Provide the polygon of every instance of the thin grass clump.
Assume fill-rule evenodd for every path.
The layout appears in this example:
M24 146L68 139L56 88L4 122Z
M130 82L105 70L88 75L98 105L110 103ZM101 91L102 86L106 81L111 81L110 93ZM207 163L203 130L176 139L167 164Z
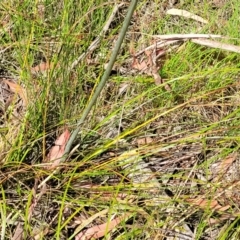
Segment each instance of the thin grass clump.
M83 122L70 150L64 161L60 161L71 133L76 129L84 110L91 100L109 61L127 11L128 3L115 3L103 1L72 1L30 2L25 0L20 3L16 1L1 1L0 6L0 52L1 56L0 71L0 162L1 199L0 203L1 239L174 239L239 239L239 102L238 1L216 1L212 3L186 2L163 3L159 1L139 1L120 51L110 74L109 80L101 92L94 106ZM182 9L191 13L191 18L174 13L168 14L170 9ZM203 40L199 34L204 34L211 47L194 40ZM195 33L195 37L184 38L183 34ZM178 34L178 38L173 39L173 34Z

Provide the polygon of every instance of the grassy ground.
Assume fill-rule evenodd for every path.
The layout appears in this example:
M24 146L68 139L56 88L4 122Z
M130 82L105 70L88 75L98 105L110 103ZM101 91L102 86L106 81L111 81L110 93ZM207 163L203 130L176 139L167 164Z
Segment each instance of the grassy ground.
M90 115L82 127L74 146L77 146L67 161L63 163L59 172L42 188L36 188L52 172L44 167L48 152L65 127L73 130L103 73L118 35L128 4L123 5L115 17L106 35L101 38L99 46L72 69L72 65L99 35L112 10L114 2L101 0L93 1L12 1L2 0L0 4L0 69L1 79L0 178L1 196L0 201L1 239L88 239L99 238L93 233L103 231L104 239L175 239L233 239L239 239L240 198L239 123L240 112L239 77L239 54L201 46L187 42L160 60L160 76L171 86L171 91L167 91L162 84L156 86L152 77L133 70L129 61L131 54L153 44L153 34L193 33L220 34L228 37L224 42L239 45L239 1L173 1L174 5L165 0L139 1L125 40L109 80ZM166 15L166 10L174 7L187 10L208 20L209 24L202 24L182 17ZM46 70L38 71L41 63L52 63ZM93 229L92 235L84 238L83 233L88 229ZM9 88L4 79L16 84ZM119 223L112 228L114 221ZM18 230L20 238L16 238Z

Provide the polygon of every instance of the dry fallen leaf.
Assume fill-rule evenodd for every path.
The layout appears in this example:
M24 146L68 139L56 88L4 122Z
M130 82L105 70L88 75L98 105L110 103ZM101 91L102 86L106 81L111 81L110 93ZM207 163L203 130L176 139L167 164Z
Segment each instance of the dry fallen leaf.
M27 95L25 89L20 85L14 82L10 81L6 79L2 80L7 84L12 92L18 94L23 101L23 106L26 107L28 102L27 97Z
M216 48L229 51L233 52L240 53L240 46L233 45L215 41L206 39L192 39L191 41L200 45L206 46L209 47Z
M193 199L187 199L186 201L193 204L194 205L199 207L203 209L209 208L215 211L223 211L221 212L225 211L231 207L229 205L225 206L223 206L219 205L218 201L216 200L206 199L203 195L202 197L200 196L199 198Z
M159 67L157 65L157 58L156 54L157 52L159 57L163 53L165 53L166 52L162 49L158 49L157 51L145 50L145 54L146 58L140 62L139 61L136 57L133 58L132 67L134 69L136 69L148 75L148 76L152 76L154 78L155 82L156 85L160 85L164 82L161 77L158 71L159 69ZM169 85L168 84L164 84L165 89L170 92L171 92L171 89Z
M124 214L126 215L113 219L112 221L102 224L94 226L86 230L84 230L78 234L76 235L75 240L82 240L97 239L102 237L117 226L122 221L125 219L126 220L128 219L131 214Z
M31 73L34 74L42 73L46 72L46 71L51 69L52 67L53 69L54 64L52 63L46 62L42 62L36 66L31 68Z
M142 137L144 138L140 138L136 139L136 143L139 145L137 146L146 145L151 143L155 140L153 138L149 137Z
M22 240L23 238L24 228L23 224L19 222L20 223L18 223L13 236L11 239L12 240Z
M214 172L216 173L213 179L211 180L214 181L220 181L218 180L222 179L223 175L228 172L229 168L231 167L233 163L236 159L238 155L236 152L234 153L232 153L229 155L224 159L222 161L215 164L214 165Z
M186 18L189 18L202 23L207 24L208 22L208 21L199 16L196 15L192 13L185 10L180 9L176 9L172 8L174 9L169 9L166 13L170 15L173 15L182 16Z
M146 70L148 67L148 63L145 63L147 62L143 60L142 62L139 62L138 59L135 58L133 59L132 68L137 70L142 71Z
M46 168L53 169L57 167L60 164L61 158L64 154L65 147L70 137L70 133L68 129L66 129L57 139L55 142L55 146L54 146L51 148L49 153L47 157L47 162L52 163Z
M160 85L164 82L160 75L158 71L159 70L159 66L157 66L157 59L156 52L149 51L145 51L145 52L148 57L148 61L150 68L151 74L153 77L155 81L156 86L157 85ZM171 92L171 89L169 85L167 84L164 85L164 86L167 91Z

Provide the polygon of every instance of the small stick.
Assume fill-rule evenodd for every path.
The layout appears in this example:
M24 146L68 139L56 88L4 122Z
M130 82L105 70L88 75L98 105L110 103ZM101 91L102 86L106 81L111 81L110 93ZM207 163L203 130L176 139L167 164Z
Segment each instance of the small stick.
M167 35L153 35L154 38L157 38L163 40L169 40L186 39L203 38L226 38L221 35L207 34L169 34Z
M163 48L169 45L172 45L182 43L183 40L171 40L167 41L160 41L151 45L140 51L135 54L134 57L136 57L140 55L146 51L152 50L155 49Z

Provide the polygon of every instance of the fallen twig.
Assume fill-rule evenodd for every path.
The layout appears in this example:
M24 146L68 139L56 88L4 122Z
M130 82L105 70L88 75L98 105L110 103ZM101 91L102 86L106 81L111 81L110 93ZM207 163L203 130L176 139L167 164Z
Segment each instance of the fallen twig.
M153 37L158 39L165 40L170 40L185 39L206 38L226 38L221 35L207 34L168 34L166 35L153 35Z
M138 52L133 56L136 57L140 55L146 51L152 50L152 49L167 48L165 47L177 44L181 44L183 40L182 39L180 40L173 40L165 41L167 40L163 41L159 41L153 44Z

